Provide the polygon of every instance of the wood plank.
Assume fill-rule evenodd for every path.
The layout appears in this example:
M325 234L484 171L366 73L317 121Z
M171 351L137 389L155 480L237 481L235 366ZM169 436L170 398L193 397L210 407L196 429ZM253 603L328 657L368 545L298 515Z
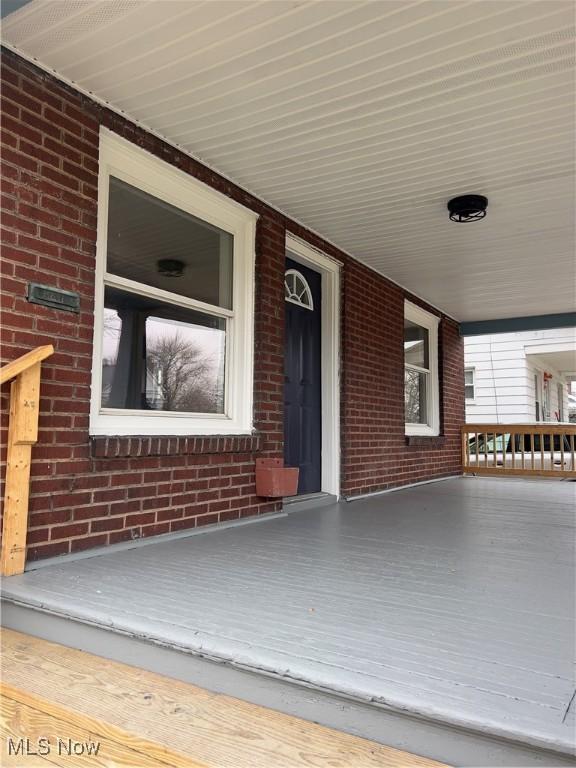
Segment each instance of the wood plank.
M53 345L46 345L37 348L21 356L15 360L8 363L0 369L0 385L14 378L30 367L37 363L40 363L54 353L54 349Z
M31 446L38 440L38 426L40 390L41 362L55 352L52 344L37 348L9 363L0 370L0 384L16 377L11 386L3 525L2 547L0 555L0 573L5 576L20 574L24 571L26 555L26 541L28 517L29 484L31 461Z
M14 441L19 445L32 445L36 443L38 438L38 428L40 383L41 363L36 363L21 373L11 386L11 397L15 398L13 415L11 410L11 416L14 420Z
M461 427L461 432L470 433L486 433L495 431L500 434L504 434L514 432L517 434L566 434L564 435L576 434L576 424L561 424L546 422L542 422L537 424L473 424L467 423Z
M512 470L515 470L516 446L516 435L514 431L510 435L511 457L511 466ZM507 455L505 450L504 441L503 442L503 465L505 470L507 469L506 464L506 459Z
M33 696L48 702L54 715L61 718L62 709L72 713L77 726L91 731L102 727L88 725L95 722L106 724L106 736L119 742L119 731L130 735L129 748L145 741L147 755L153 744L169 753L173 761L175 753L208 767L233 766L237 768L295 768L306 765L335 768L379 767L396 768L432 768L440 763L330 729L226 696L209 692L191 685L8 630L3 630L2 677L12 696ZM29 707L31 699L27 699L23 703Z
M168 762L161 756L150 756L143 750L146 746L143 741L139 746L143 749L130 748L120 741L115 741L112 729L96 722L93 728L84 728L75 721L74 714L61 710L60 717L45 711L50 705L36 697L27 696L28 702L24 703L19 698L11 698L9 690L3 690L0 705L0 732L2 739L1 757L3 766L32 766L36 763L46 768L47 764L62 766L100 766L104 768L135 768L174 768L181 763ZM14 754L20 739L24 739L24 749L28 749L28 755ZM187 760L187 765L197 767L197 763ZM33 751L41 754L32 755Z
M469 456L468 451L469 447L468 442L468 435L462 430L461 437L462 463L464 469L468 467L469 463Z
M3 527L2 548L0 558L0 571L2 575L7 576L23 573L26 556L26 540L28 517L29 483L31 460L31 446L28 442L18 443L16 431L18 429L17 412L21 406L22 390L20 377L11 386L5 490L3 517ZM29 429L29 425L24 425L23 430ZM30 382L26 382L28 390Z
M568 470L543 470L537 469L533 470L529 469L515 469L500 467L495 468L493 467L477 467L473 466L469 468L469 472L477 475L500 476L504 475L508 478L519 477L538 477L561 478L576 476L576 472Z

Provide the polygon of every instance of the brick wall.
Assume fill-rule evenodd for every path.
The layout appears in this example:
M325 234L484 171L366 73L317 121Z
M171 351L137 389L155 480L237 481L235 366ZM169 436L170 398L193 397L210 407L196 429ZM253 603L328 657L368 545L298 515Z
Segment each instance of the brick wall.
M353 495L461 472L460 426L464 423L463 350L457 324L448 318L442 318L439 327L439 373L442 383L440 397L441 436L437 438L406 438L404 432L403 312L406 295L400 288L387 282L374 279L374 273L362 265L351 262L348 266L344 291L344 377L342 423L343 445L343 493ZM430 306L418 301L419 305L431 311Z
M53 342L56 352L43 366L39 443L33 451L29 531L29 558L38 558L273 511L280 505L255 496L254 461L257 455L282 455L283 430L283 286L285 230L289 230L343 261L342 364L343 493L353 494L460 472L458 428L464 415L462 344L453 321L441 319L441 368L444 380L442 404L443 438L408 446L404 436L402 342L404 292L399 288L302 229L217 174L9 52L2 51L2 358L8 361L38 345ZM91 376L98 161L98 131L101 124L259 213L256 241L255 371L255 435L247 438L88 438L88 420ZM69 314L26 302L26 284L33 279L80 293L81 314ZM7 391L2 391L3 430L2 457L5 461Z

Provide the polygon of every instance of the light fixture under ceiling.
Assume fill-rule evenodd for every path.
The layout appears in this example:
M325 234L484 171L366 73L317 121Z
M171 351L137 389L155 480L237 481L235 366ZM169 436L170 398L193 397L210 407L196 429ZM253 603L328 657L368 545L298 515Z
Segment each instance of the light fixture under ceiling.
M185 264L181 260L173 259L160 259L157 263L158 273L164 276L172 278L176 277L180 277L184 275Z
M486 211L488 204L488 200L485 196L479 195L463 195L450 200L447 205L449 212L450 220L460 223L464 223L481 220L486 216Z

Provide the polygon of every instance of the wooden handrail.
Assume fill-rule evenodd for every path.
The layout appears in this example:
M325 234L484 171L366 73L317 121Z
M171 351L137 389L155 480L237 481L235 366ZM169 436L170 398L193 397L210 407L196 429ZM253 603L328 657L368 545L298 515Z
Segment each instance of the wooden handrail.
M41 362L50 356L54 353L54 347L51 345L46 345L37 348L21 356L15 360L8 363L0 369L0 385L15 377L36 363Z
M472 433L476 432L504 434L504 433L527 434L542 434L546 435L555 434L563 434L570 433L571 430L576 430L576 424L556 422L541 422L532 424L467 424L462 427L462 432Z
M38 438L38 428L41 362L54 353L53 345L39 347L0 368L0 384L13 379L11 386L5 493L3 516L3 527L2 546L0 556L0 573L6 576L22 573L25 567L31 458L31 450Z
M481 475L534 476L569 478L576 478L576 424L540 422L536 424L466 424L461 427L462 443L462 459L464 472Z

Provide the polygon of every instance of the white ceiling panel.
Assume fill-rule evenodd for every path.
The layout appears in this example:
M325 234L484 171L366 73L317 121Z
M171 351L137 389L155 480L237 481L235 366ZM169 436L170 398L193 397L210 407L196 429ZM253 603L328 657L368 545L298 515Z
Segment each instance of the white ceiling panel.
M7 44L163 136L358 258L463 321L566 312L575 309L576 275L574 227L575 192L574 3L568 0L172 0L33 0L3 21L3 39ZM463 226L448 221L447 199L468 192L489 197L488 215L483 221Z

